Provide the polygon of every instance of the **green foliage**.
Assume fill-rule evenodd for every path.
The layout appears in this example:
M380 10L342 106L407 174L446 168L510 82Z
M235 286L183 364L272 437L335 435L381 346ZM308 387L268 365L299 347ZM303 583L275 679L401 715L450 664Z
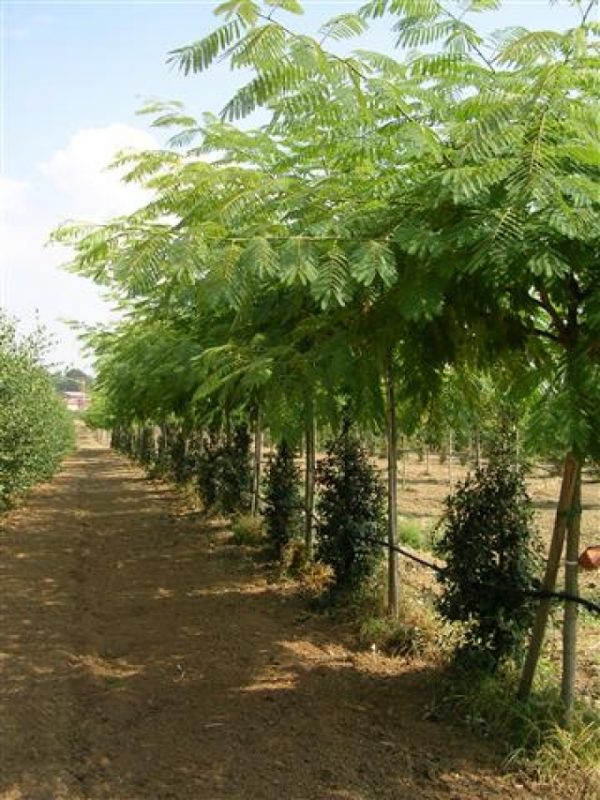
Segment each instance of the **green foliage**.
M224 446L218 467L218 483L217 500L222 511L228 514L247 511L250 506L250 496L252 481L252 475L250 459L250 436L247 425L239 424L235 428L231 436Z
M398 538L401 543L406 544L415 549L420 549L423 544L423 532L419 524L414 521L400 519L398 522Z
M522 471L513 464L505 452L498 451L488 465L467 478L447 500L443 531L435 550L446 559L446 566L439 575L443 592L439 602L439 609L445 618L469 623L469 629L461 653L477 658L495 667L508 657L519 656L524 639L533 619L535 603L523 593L535 587L539 564L532 527L532 508L526 490Z
M262 521L260 517L247 514L236 516L232 521L231 526L234 544L241 546L255 546L264 542L264 534Z
M53 383L57 391L61 392L72 391L80 392L89 389L93 383L93 379L83 371L76 368L70 368L61 373L52 374Z
M125 312L113 330L96 332L88 337L98 356L97 375L111 425L123 428L120 446L129 453L135 444L128 427L135 421L185 420L211 430L227 428L226 418L249 419L255 407L275 438L299 436L315 420L320 430L337 430L343 410L349 408L361 429L383 429L385 352L394 352L401 429L410 435L420 430L429 445L446 448L450 432L463 450L474 433L486 451L493 435L493 420L508 408L521 434L518 457L571 451L600 460L600 288L598 262L600 235L599 25L592 20L593 2L574 2L580 20L566 32L511 30L484 35L472 15L497 9L499 0L371 0L356 14L337 16L313 38L278 22L282 13L299 10L296 0L268 6L254 0L227 0L217 11L224 19L203 39L172 53L172 60L186 74L203 72L224 57L248 81L226 102L220 119L205 114L199 123L175 104L150 107L158 127L175 126L169 147L120 158L130 168L126 179L150 191L153 200L131 214L98 226L66 226L54 237L72 246L74 271L108 287ZM343 470L326 466L324 498L338 491L344 502L325 503L322 547L343 583L358 584L368 574L373 554L357 551L358 521L380 530L377 491L357 509L339 486ZM475 476L449 510L455 523L467 522L469 490L488 491L495 505L494 531L468 518L478 537L453 566L496 578L505 559L493 531L513 545L526 525L518 515L513 538L504 530L514 513L484 476ZM222 441L195 457L199 484L209 507L238 508L247 493L247 455L235 460ZM478 599L472 591L468 603L452 609L484 626L488 614L497 628L480 630L479 646L487 636L492 660L516 645L529 610L504 595ZM387 17L403 49L394 55L358 50L346 57L327 49L330 41L360 35L375 18ZM232 124L260 108L265 122L254 130ZM173 454L164 440L159 447L158 468L170 471ZM519 561L515 573L519 587L530 579ZM505 587L516 578L505 570ZM498 564L485 561L492 549Z
M171 468L170 457L170 431L168 425L162 423L156 442L155 455L150 472L150 476L160 478L168 476ZM132 451L133 435L130 428L126 429L125 438L121 451L130 456L135 455Z
M386 530L384 500L384 490L358 439L346 426L340 435L328 444L325 457L318 465L317 472L320 491L317 508L320 523L316 557L333 569L335 582L331 590L337 593L355 591L373 576L382 555L382 546L368 539L384 539Z
M111 417L108 406L108 402L105 393L99 390L93 390L90 397L89 405L83 415L83 419L86 425L91 428L97 430L101 429L108 430L113 429L114 421Z
M134 438L133 429L128 425L120 425L113 428L111 436L111 447L123 454L132 457L134 456ZM160 438L158 450L160 454Z
M187 449L188 447L188 438L185 430L180 426L174 433L171 440L170 449L170 461L173 477L176 482L180 484L185 483L188 478L190 473Z
M201 499L206 509L213 509L217 502L219 482L218 483L219 471L219 463L222 447L218 435L214 433L210 433L204 440L197 456L196 465L196 478L198 491Z
M493 741L505 752L507 765L523 767L540 781L557 784L563 796L578 797L595 797L600 789L600 719L597 712L578 706L571 731L566 731L561 725L564 710L555 686L556 678L549 664L544 663L535 691L527 701L521 702L516 699L519 674L514 664L508 662L500 671L492 672L453 665L436 687L436 696L429 713L433 717L447 717L454 722L458 717L468 724L478 735Z
M156 454L155 452L154 431L152 426L146 425L141 428L139 444L139 452L138 456L140 463L145 466L149 466L153 463Z
M40 337L35 335L29 338L19 338L13 322L0 312L0 510L8 506L37 483L50 477L57 469L63 455L74 445L74 433L73 422L62 399L54 389L52 378L41 364L42 344Z
M294 462L294 451L285 439L279 443L275 457L271 461L267 471L265 485L265 508L263 513L267 537L278 559L282 557L283 551L287 544L299 534L301 522L301 499L299 487L300 478L299 471Z
M252 475L249 452L250 448L250 436L246 425L242 424L236 426L232 434L228 438L213 434L207 439L198 458L196 469L197 483L201 499L207 509L219 511L227 514L242 513L249 510Z

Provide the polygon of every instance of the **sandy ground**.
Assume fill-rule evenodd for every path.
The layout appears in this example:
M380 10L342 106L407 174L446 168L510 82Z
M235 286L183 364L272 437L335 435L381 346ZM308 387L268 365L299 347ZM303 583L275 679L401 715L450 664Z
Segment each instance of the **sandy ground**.
M468 800L503 797L552 797L548 792L500 776L489 746L463 731L423 718L429 692L427 669L403 661L349 650L329 620L309 615L301 598L268 583L257 568L228 543L228 533L195 518L174 515L174 491L145 479L142 473L83 433L77 450L54 481L34 492L26 507L4 518L0 540L0 672L0 796L1 800L279 800L409 800Z

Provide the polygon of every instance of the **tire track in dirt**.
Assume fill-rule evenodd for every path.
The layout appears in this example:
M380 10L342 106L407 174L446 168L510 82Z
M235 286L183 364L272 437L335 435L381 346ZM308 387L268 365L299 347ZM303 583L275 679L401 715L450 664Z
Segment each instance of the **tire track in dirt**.
M77 450L54 481L35 492L26 508L10 515L3 524L0 545L1 614L0 625L0 800L311 800L473 800L483 798L552 796L497 777L488 748L463 732L423 719L427 672L411 664L347 650L327 620L312 618L294 593L271 585L229 545L227 533L194 519L170 516L171 489L145 480L141 472L82 432Z

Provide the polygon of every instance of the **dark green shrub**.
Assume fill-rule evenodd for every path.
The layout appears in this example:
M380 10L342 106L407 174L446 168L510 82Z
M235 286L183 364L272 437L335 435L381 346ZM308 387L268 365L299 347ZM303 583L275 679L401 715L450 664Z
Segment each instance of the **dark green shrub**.
M170 432L169 427L163 424L160 428L160 432L157 440L156 453L152 474L156 476L164 476L169 472L170 466L170 457L169 446Z
M246 425L241 425L236 427L230 439L225 439L214 433L205 439L202 451L197 457L196 477L199 494L206 508L220 511L226 514L243 513L249 509L252 480L250 456L250 436Z
M212 509L215 505L217 501L218 491L218 466L222 448L218 434L213 432L204 438L202 445L197 452L195 470L197 488L201 499L206 509Z
M111 448L117 451L120 451L121 427L116 425L111 429L110 446Z
M139 459L142 465L147 466L151 465L155 457L155 448L153 427L146 425L140 430Z
M336 592L356 590L373 575L382 556L382 546L368 539L381 539L385 537L385 519L384 490L359 441L346 427L338 438L329 443L326 456L316 469L320 491L317 509L321 522L316 554L317 558L331 567L335 576L332 590Z
M276 455L269 464L266 476L265 505L264 516L267 537L277 558L281 559L284 548L289 542L299 534L301 525L301 499L299 487L299 471L294 462L294 451L284 439L278 446Z
M238 425L234 430L233 434L223 447L218 462L218 476L217 499L220 510L227 514L242 513L250 508L250 501L252 481L252 474L250 456L250 447L251 439L247 425Z
M532 508L526 489L522 470L516 467L505 452L495 452L488 465L467 478L447 500L443 533L436 547L437 553L446 559L446 566L438 576L444 590L439 602L439 610L446 619L471 623L460 652L495 667L509 656L518 656L533 617L535 603L523 593L535 586L539 563L532 525Z
M118 452L128 456L132 455L133 434L130 428L123 425L115 427L112 432L111 439L111 446Z
M188 475L187 448L187 435L182 427L173 431L170 442L170 463L173 476L176 482L181 484L187 479Z

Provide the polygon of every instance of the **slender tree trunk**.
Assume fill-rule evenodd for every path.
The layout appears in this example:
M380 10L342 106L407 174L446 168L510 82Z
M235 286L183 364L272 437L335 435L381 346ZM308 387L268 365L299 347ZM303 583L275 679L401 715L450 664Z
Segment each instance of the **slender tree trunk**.
M579 466L578 461L574 454L570 451L565 458L560 496L555 518L554 528L542 588L547 591L554 591L559 567L564 544L565 533L574 499ZM518 699L523 700L529 696L541 650L550 609L550 599L540 599L532 630L529 647L522 673L518 693Z
M575 693L577 646L578 604L566 601L565 606L563 628L563 666L561 696L564 707L564 719L565 727L570 728L572 724ZM574 595L578 595L578 560L580 541L581 509L581 464L579 464L572 510L567 530L567 537L565 567L565 591Z
M425 473L427 476L430 475L430 449L428 445L426 447L425 455L425 459L426 469Z
M398 595L398 573L397 554L394 549L397 538L397 516L398 512L397 501L397 429L392 354L390 351L388 357L386 381L387 397L387 428L386 432L387 444L388 476L388 581L388 613L395 619L398 615L399 600Z
M167 424L163 423L161 426L162 441L163 445L161 455L161 472L168 459L169 437L169 429Z
M448 437L448 481L450 487L453 483L453 466L452 462L453 446L453 431L450 429Z
M261 418L260 406L257 406L255 417L254 444L253 475L252 495L251 504L251 512L252 516L257 516L260 510L260 492L261 478L262 456L262 441Z
M307 425L305 433L305 540L306 556L308 560L312 560L313 556L314 542L314 518L315 496L316 452L316 422L314 416Z
M407 467L406 437L403 434L401 438L402 458L402 490L406 489Z

